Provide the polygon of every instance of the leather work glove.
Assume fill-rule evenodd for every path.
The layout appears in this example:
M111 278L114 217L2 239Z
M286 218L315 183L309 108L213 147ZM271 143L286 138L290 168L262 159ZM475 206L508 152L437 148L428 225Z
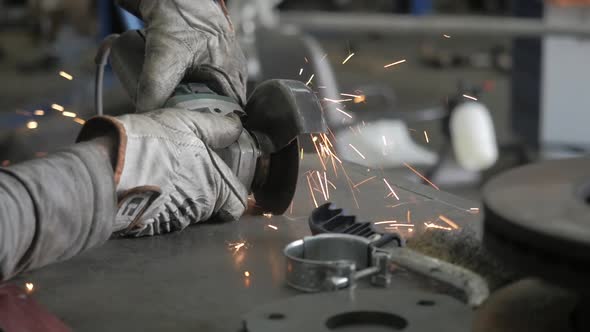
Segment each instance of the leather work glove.
M223 0L118 0L119 5L144 20L146 24L146 49L145 60L138 84L135 103L138 111L142 112L156 109L162 107L181 80L185 78L192 82L201 82L217 93L232 98L243 107L246 101L246 60L237 41Z
M242 130L241 122L235 114L224 116L203 112L186 110L178 108L168 108L140 114L125 115L118 117L99 117L89 120L82 129L78 141L85 141L108 134L117 137L116 158L114 164L116 189L118 198L118 210L113 231L124 235L139 236L159 234L183 229L191 223L217 218L226 221L237 220L247 207L247 190L218 155L211 150L225 148L237 140Z

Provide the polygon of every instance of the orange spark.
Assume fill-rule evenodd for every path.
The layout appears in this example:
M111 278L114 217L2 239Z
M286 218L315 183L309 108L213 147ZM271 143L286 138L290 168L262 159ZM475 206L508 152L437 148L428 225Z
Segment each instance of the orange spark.
M480 209L478 208L470 208L469 211L475 213L479 213Z
M404 59L393 63L392 63L385 65L384 68L387 68L398 65L399 64L406 62L406 60Z
M349 61L349 59L353 57L355 54L356 53L352 53L341 63L344 64Z
M34 129L38 128L38 123L35 121L29 121L28 123L27 121L26 127L29 129Z
M395 220L391 220L393 221L381 221L373 223L376 225L384 224L388 224L397 223L397 221Z
M310 191L314 204L317 209L318 205L318 204L314 194L313 191L310 180L309 175L307 175L307 180Z
M411 212L408 208L407 213L407 217L406 215L407 219L407 222L410 223L411 223Z
M415 203L416 202L401 202L403 203L399 203L394 205L389 205L385 207L391 208L394 208L404 205ZM391 194L392 193L388 194L391 195Z
M351 144L349 144L350 147L364 159L366 159L364 155Z
M353 98L355 99L353 100L355 104L358 104L364 102L366 100L366 96L364 95L360 95Z
M324 98L324 100L330 102L339 104L343 102L346 102L354 100L352 99L336 99Z
M271 213L263 213L263 216L267 218L272 218L273 214Z
M62 77L66 79L71 81L72 79L73 81L73 76L64 71L60 71L59 74Z
M322 157L321 156L320 151L316 143L317 139L317 137L316 136L312 136L312 140L317 153L319 159L322 165L324 170L326 170L327 169Z
M423 224L427 227L425 228L431 228L443 230L450 231L452 230L452 228L440 226L432 223L425 223Z
M340 93L340 95L347 97L351 97L356 98L362 97L360 95L348 94L344 93Z
M395 224L395 226L391 226L387 228L390 229L400 227L413 227L416 225L412 224Z
M75 118L76 117L76 113L64 111L62 114L63 116Z
M53 104L52 103L51 108L58 111L62 112L66 109L64 107L58 104Z
M324 172L324 181L326 190L327 198L326 200L330 198L328 183L327 176L326 172Z
M349 114L338 108L336 108L337 111L341 113L350 118L351 118L353 117Z
M424 132L425 139L427 143L429 143L429 139L426 129Z
M328 180L328 184L332 187L333 187L335 191L337 188L332 182Z
M355 203L357 208L360 208L358 201L354 192L354 188L352 186L352 181L348 175L343 165L341 163L340 165L345 176L351 192Z
M359 186L360 186L376 178L376 176L372 176L372 177L366 179L354 185L353 187L356 188Z
M446 34L443 34L443 37L449 39L451 38L451 36Z
M459 229L459 226L454 222L448 218L442 215L439 215L439 219L446 223L454 229Z
M34 113L34 115L39 116L43 116L45 114L44 110L35 110Z
M324 196L325 200L328 200L327 194L322 181L322 178L319 171L316 172L319 181L323 196Z
M403 164L418 176L428 183L434 188L437 190L439 190L441 189L432 182L425 177L412 167L406 163Z
M243 248L246 249L247 247L246 241L242 241L244 242L228 243L228 247L234 250L234 254L238 252L239 250Z
M249 271L245 271L244 274L245 277L250 277L250 272Z
M336 141L336 137L335 136L330 128L328 128L328 131L332 137L333 140Z
M333 167L334 175L335 173L336 178L338 178L338 174L334 160L334 158L332 154L330 156L331 163Z
M34 284L29 282L28 282L24 284L26 285L25 286L28 293L31 293L32 292L34 288Z
M302 147L300 151L300 157L302 161L304 156L304 151Z
M320 134L320 135L324 140L324 142L328 143L325 145L330 145L332 148L333 146L331 142L326 134Z
M272 229L274 230L278 230L278 227L270 224L267 225L267 226Z
M387 186L390 190L392 195L396 197L395 198L399 201L400 199L399 197L395 192L386 179L384 178L383 180Z
M79 124L83 125L85 124L85 120L84 120L80 118L75 118L73 121Z

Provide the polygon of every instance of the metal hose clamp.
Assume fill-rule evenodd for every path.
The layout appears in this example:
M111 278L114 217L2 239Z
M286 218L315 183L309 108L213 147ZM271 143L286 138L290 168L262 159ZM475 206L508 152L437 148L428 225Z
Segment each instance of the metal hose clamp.
M396 247L387 249L377 247L378 241L373 241L359 236L346 234L328 233L303 238L287 245L284 251L287 261L286 279L289 286L302 291L309 292L331 291L347 287L353 287L357 281L363 278L371 277L371 283L376 286L385 287L390 286L392 267L397 266L439 281L452 286L463 291L467 302L471 307L478 307L489 295L487 283L482 277L473 272L441 260L427 256L409 249Z
M323 234L307 237L293 242L286 246L284 253L287 259L287 270L286 274L287 284L296 289L307 292L314 292L332 290L353 286L357 280L370 276L374 285L387 286L391 279L388 268L389 254L374 247L369 240L359 236L344 234Z

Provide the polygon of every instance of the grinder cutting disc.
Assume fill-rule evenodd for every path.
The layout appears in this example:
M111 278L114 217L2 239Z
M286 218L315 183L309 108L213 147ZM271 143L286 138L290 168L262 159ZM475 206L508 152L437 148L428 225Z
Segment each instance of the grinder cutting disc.
M244 127L251 131L256 137L262 154L257 162L255 178L252 189L257 205L264 211L279 215L285 212L291 202L295 192L298 175L299 162L298 139L301 135L326 132L327 127L322 115L321 105L316 95L303 82L291 80L269 80L259 85L251 95L245 109L247 117Z
M590 277L590 158L549 161L518 168L502 174L491 181L484 187L484 243L487 247L520 271L543 277L569 288L588 290L587 282Z
M271 213L276 215L280 215L284 213L290 205L295 193L298 178L299 160L299 150L298 139L295 139L281 150L275 153L271 154L263 167L267 167L264 171L266 176L261 185L253 188L253 192L257 205L266 213Z

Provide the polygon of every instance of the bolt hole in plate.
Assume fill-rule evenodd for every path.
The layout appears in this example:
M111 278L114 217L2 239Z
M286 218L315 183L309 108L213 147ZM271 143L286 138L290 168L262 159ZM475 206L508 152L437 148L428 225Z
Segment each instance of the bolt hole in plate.
M272 313L268 315L268 319L273 320L281 320L286 318L286 316L284 314L280 313Z
M417 302L417 305L422 306L434 306L436 304L435 301L429 300L421 300Z
M330 317L326 322L326 327L331 330L344 331L361 331L367 331L368 329L376 331L396 331L403 330L408 324L407 320L395 314L385 312L369 311L355 311L343 313Z

